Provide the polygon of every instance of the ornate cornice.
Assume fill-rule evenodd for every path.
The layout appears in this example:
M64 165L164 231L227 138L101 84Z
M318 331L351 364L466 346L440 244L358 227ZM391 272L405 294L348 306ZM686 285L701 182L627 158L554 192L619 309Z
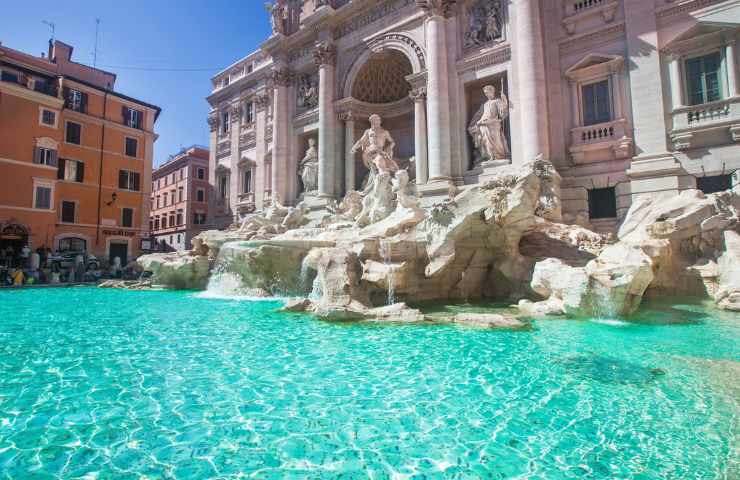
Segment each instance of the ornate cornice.
M663 9L657 11L655 15L659 18L669 17L677 14L686 13L706 7L716 4L722 3L725 0L691 0L683 3L679 3L675 5L669 5Z
M452 7L456 5L457 0L416 0L416 5L426 13L431 16L449 16L451 13Z
M316 44L315 49L313 53L315 63L320 66L326 65L330 65L332 66L336 65L337 53L336 46L332 43L328 41L324 41Z
M567 53L584 50L592 50L598 46L620 38L625 35L625 23L621 22L616 24L612 24L606 28L600 29L576 36L568 37L567 40L561 42L559 46L561 53Z
M493 65L505 63L511 60L511 48L507 45L506 47L500 48L481 54L464 58L462 61L458 62L458 71L460 73L472 70L478 70Z

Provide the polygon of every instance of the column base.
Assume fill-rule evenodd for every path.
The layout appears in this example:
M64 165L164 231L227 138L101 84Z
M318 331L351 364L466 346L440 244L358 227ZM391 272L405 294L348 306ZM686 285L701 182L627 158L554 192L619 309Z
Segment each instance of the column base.
M324 194L325 195L320 194L316 191L311 192L305 192L301 194L300 201L306 204L309 210L312 211L324 210L330 202L334 201L334 197Z
M500 160L493 160L482 162L469 171L464 173L464 184L475 184L482 183L496 176L500 168L511 165L511 159L502 159Z
M452 191L456 191L457 189L451 177L439 177L437 178L431 179L425 184L421 185L417 185L417 191L421 200L421 205L427 207L444 200L449 199Z

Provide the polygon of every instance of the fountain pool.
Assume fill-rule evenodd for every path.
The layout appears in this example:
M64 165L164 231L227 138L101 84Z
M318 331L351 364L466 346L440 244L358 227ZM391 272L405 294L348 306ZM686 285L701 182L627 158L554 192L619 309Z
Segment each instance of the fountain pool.
M79 288L0 291L0 473L9 478L185 478L311 478L678 479L739 478L740 317L691 305L660 304L644 309L634 320L620 322L559 320L537 321L529 332L486 331L442 325L331 324L305 317L276 313L278 301L229 301L198 297L193 292L137 292ZM434 314L444 316L452 310L478 307L437 307Z

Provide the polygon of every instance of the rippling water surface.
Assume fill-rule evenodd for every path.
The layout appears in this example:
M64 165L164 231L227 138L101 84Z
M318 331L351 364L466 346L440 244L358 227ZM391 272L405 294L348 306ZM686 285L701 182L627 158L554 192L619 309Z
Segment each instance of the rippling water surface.
M322 323L306 317L275 314L278 303L213 300L182 292L126 292L80 288L0 291L0 477L9 478L327 478L649 479L739 479L740 318L691 306L658 306L630 322L539 320L529 332L494 332L447 326L414 326Z

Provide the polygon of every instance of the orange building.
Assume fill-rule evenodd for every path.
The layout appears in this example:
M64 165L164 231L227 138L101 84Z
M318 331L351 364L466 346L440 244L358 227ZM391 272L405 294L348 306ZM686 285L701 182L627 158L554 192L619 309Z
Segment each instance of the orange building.
M154 142L157 138L153 128L161 109L114 91L116 74L92 68L72 61L72 47L61 42L50 42L48 56L35 57L0 45L0 248L14 247L16 253L26 243L33 249L45 247L61 251L85 251L104 259L119 257L124 263L138 255L149 236L149 206Z

